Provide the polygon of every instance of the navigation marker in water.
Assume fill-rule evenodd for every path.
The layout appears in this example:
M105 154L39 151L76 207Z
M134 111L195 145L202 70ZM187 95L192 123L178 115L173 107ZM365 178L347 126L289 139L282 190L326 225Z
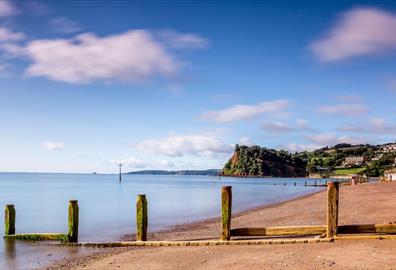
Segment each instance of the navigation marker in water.
M120 163L118 164L119 168L119 182L121 183L122 178L121 177L121 172L122 164Z

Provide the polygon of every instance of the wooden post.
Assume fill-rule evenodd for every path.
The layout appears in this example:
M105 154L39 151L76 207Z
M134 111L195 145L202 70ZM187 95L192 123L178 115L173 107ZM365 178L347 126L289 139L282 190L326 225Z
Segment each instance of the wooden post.
M315 180L314 185L315 186L317 186L317 180Z
M338 215L339 193L339 186L338 182L331 182L326 186L328 187L327 192L328 197L327 210L327 227L326 234L327 238L332 238L337 235L338 219Z
M307 186L307 181L305 181L305 186Z
M139 241L147 241L147 230L148 222L147 207L147 203L146 196L143 194L139 194L137 198L136 207L136 220L137 224L136 231L136 240Z
M230 240L231 232L231 226L232 204L232 187L230 186L223 186L221 190L221 206L222 210L221 227L221 240Z
M70 242L77 243L78 241L78 237L79 217L79 210L78 201L76 200L70 200L69 202L68 215L68 241Z
M5 226L5 235L14 235L15 233L15 218L16 214L14 205L6 205L5 208L5 218L4 222Z

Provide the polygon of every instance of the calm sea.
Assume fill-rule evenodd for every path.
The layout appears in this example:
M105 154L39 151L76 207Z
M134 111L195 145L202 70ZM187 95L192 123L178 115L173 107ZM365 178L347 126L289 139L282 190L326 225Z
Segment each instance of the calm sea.
M315 181L311 179L254 179L222 178L206 176L171 176L139 175L123 175L123 183L118 183L118 175L31 173L0 173L0 205L14 204L16 209L16 233L51 232L67 232L67 215L68 201L72 199L78 200L80 211L80 241L100 241L119 240L121 235L135 233L135 205L137 194L147 194L149 218L149 231L163 229L172 225L207 218L219 216L220 210L220 187L226 185L231 185L233 189L233 212L240 211L259 206L286 200L310 193L319 189L314 187L304 187L304 181ZM8 242L0 239L0 269L31 269L76 252L85 252L77 248L53 247L25 242ZM4 219L0 218L0 227L4 229ZM293 186L296 181L298 186ZM280 184L286 182L286 186Z

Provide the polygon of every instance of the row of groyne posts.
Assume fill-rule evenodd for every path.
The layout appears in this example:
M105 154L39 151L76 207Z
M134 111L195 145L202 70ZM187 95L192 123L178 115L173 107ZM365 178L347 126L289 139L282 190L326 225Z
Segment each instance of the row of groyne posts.
M232 186L225 186L221 188L221 232L220 239L216 239L207 241L203 240L189 241L147 241L148 223L147 201L146 196L142 194L137 196L136 209L136 241L127 241L108 243L78 243L79 209L77 201L72 199L69 203L68 212L68 233L40 233L16 234L15 225L15 221L16 213L14 205L6 205L5 210L5 239L11 239L41 241L56 240L75 245L112 247L119 246L162 246L227 245L289 243L328 242L337 239L380 238L394 238L396 233L396 224L391 223L383 224L368 224L338 225L339 201L339 182L331 182L327 184L327 225L303 226L285 226L279 227L231 228L232 214ZM307 238L301 238L301 236L312 236ZM256 237L266 237L258 239Z

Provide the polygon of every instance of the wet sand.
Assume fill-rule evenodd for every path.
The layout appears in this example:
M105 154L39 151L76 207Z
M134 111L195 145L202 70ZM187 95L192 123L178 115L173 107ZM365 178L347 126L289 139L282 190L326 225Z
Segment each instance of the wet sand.
M396 265L396 240L339 240L331 243L293 244L252 246L225 246L191 247L127 248L114 248L104 249L99 252L84 256L69 257L45 269L227 269L227 270L244 268L249 269L393 269ZM363 184L355 187L349 186L342 186L340 190L340 206L339 225L352 224L383 223L396 222L396 182L386 183ZM244 212L235 216L232 221L232 227L254 227L300 225L324 225L326 221L326 192L320 192L287 202L263 207ZM149 235L149 240L193 240L218 238L220 231L220 219L212 219L193 223L176 226L174 228ZM133 239L133 236L125 236L125 239Z

